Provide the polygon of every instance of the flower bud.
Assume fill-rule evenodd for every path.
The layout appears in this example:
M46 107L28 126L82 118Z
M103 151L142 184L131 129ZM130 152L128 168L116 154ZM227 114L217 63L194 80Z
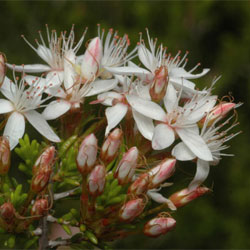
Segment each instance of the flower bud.
M0 138L0 175L3 175L7 173L9 169L10 165L10 157L11 155L9 142L7 138L2 136Z
M162 100L166 93L166 90L168 82L168 72L167 67L161 66L159 69L155 70L155 74L152 85L151 84L150 91L150 95L153 101L158 101Z
M88 187L89 193L93 196L97 196L101 194L104 190L106 174L106 170L104 166L100 165L97 165L92 171L89 176L88 181Z
M0 52L0 89L2 85L3 84L6 73L6 63L5 65L6 61L6 58L4 54Z
M128 194L133 194L137 196L138 196L144 193L148 190L149 182L149 174L147 173L145 173L141 175L140 174L139 178L134 181L130 186L128 190Z
M94 134L90 134L83 140L80 146L76 161L78 170L82 174L86 174L90 172L95 163L97 155L97 140Z
M190 192L187 188L177 192L171 195L169 198L177 208L180 207L181 207L187 204L193 200L201 196L210 191L207 187L199 187L194 190L195 191Z
M1 204L0 211L0 215L3 220L7 223L9 224L12 223L13 219L15 215L15 209L12 203L8 202L7 202L2 205Z
M110 163L113 159L114 160L117 154L121 143L122 135L122 130L118 128L117 128L110 133L105 141L102 146L101 151L100 157L102 161L106 163Z
M176 159L172 158L166 158L159 164L148 172L151 178L149 186L150 189L154 188L158 186L167 179L172 176L175 170L175 167Z
M88 46L86 51L83 57L81 64L81 76L85 79L89 81L93 80L98 72L102 57L102 43L99 37L95 37L97 38L92 39Z
M54 162L55 151L55 147L54 146L50 146L49 148L48 146L38 158L35 163L32 169L33 176L34 175L35 175L37 171L39 171L40 168L41 170L44 166L48 165L52 166Z
M158 217L160 218L156 218L152 219L145 224L144 229L143 231L145 235L152 237L157 237L163 234L165 234L174 228L176 224L176 222L173 218L169 217Z
M122 208L120 209L119 216L120 220L124 221L125 222L130 222L134 220L137 216L141 214L145 206L143 199L139 198L137 199L131 200L124 204Z
M48 211L48 200L46 199L38 199L40 200L36 200L31 210L31 215L34 216L41 216L39 217L46 215ZM39 218L40 217L36 218L39 219Z
M114 177L118 179L119 184L126 184L131 181L132 178L134 174L136 166L137 166L137 162L139 154L138 150L136 147L132 147L124 154L122 159L117 167Z

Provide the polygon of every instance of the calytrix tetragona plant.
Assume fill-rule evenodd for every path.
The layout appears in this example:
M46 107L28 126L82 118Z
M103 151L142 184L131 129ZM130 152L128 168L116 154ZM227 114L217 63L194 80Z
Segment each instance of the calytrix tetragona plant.
M193 81L207 74L210 69L204 69L199 73L195 73L200 63L187 71L187 52L182 57L180 51L173 57L162 44L158 46L147 30L147 43L143 40L141 35L137 45L129 51L130 42L127 34L121 37L111 29L107 33L98 26L98 36L85 42L85 50L81 55L87 29L83 33L78 42L75 38L74 25L69 33L52 31L46 25L47 33L46 38L39 32L40 41L36 39L36 46L23 36L26 42L45 63L17 65L7 63L5 55L0 53L0 107L2 135L0 139L0 222L1 244L10 248L54 248L65 245L82 248L108 248L111 241L141 232L150 237L156 237L167 233L175 227L174 211L210 191L204 184L211 166L218 164L228 147L225 143L235 136L230 130L237 125L235 109L239 106L229 97L227 101L211 93L217 79L213 81L210 87L199 90ZM176 189L174 177L182 161L189 161L196 166L196 172L192 180L181 190ZM24 135L26 120L45 138L40 144L37 140L30 141L28 133ZM16 180L18 170L23 172L26 178ZM139 66L131 61L136 57L140 58ZM20 162L11 161L11 157L21 157ZM16 164L18 169L9 172Z

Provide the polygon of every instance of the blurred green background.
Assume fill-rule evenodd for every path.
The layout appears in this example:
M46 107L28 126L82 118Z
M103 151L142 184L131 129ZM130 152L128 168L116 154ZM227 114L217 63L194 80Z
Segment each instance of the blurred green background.
M220 96L231 94L235 97L235 102L244 102L243 106L238 109L240 126L236 129L244 132L228 143L232 145L226 152L236 154L233 158L224 158L218 166L212 167L210 176L206 183L209 187L213 186L213 194L206 196L179 210L174 216L177 221L177 227L173 232L156 239L150 239L142 235L119 241L114 243L115 248L139 249L215 249L250 248L250 149L249 145L250 137L249 125L250 89L250 1L149 1L49 1L0 1L0 8L1 25L0 30L0 50L6 54L9 62L18 64L25 63L41 63L37 56L19 36L23 33L30 42L38 37L37 30L45 30L45 24L58 31L69 30L74 22L78 39L85 28L89 27L86 41L97 34L96 24L100 23L102 27L118 29L120 34L127 33L134 45L138 40L140 31L144 32L145 26L149 29L151 36L156 37L174 54L179 50L190 51L188 67L192 68L197 62L201 62L203 67L211 68L210 73L196 84L201 88L211 83L214 76L222 75L214 92ZM183 187L190 181L186 180L182 183Z

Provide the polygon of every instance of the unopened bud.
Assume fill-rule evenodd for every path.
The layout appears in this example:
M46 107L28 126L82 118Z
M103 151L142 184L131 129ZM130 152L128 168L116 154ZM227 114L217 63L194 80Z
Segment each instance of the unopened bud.
M187 188L177 192L171 195L169 198L177 208L180 207L181 207L187 204L193 200L201 196L210 191L211 190L206 187L198 187L198 188L191 192Z
M38 218L36 219L39 219L39 215L40 217L46 215L48 211L48 200L46 199L38 199L40 200L36 200L31 210L31 215L33 216L37 216Z
M88 179L88 187L89 193L93 196L97 196L101 194L104 190L106 174L106 170L104 166L100 165L97 165L91 172Z
M11 154L10 151L10 147L8 139L5 137L1 136L0 139L0 175L5 175L8 171L10 167L10 158Z
M143 231L145 235L152 237L157 237L163 234L165 234L174 228L176 224L176 222L173 218L169 217L158 217L160 218L156 218L152 219L145 224L144 229Z
M106 163L110 163L113 159L114 160L118 152L119 148L121 144L122 134L123 134L121 129L117 128L110 133L105 141L102 146L101 151L100 157L102 161Z
M222 118L230 111L236 106L236 104L231 102L223 102L215 106L211 112L198 123L201 125L203 125L206 120L207 126L211 126L215 120L219 118L220 117Z
M124 154L122 159L117 167L114 177L118 179L119 184L126 184L130 182L134 174L136 166L137 166L137 162L139 154L138 150L136 147L132 147Z
M0 210L0 214L2 219L8 223L11 223L15 215L15 209L11 202L7 202L2 205L1 204Z
M78 169L81 174L85 174L89 173L92 169L95 163L97 155L97 140L94 134L90 134L83 140L80 146L76 161Z
M167 67L163 66L160 67L160 68L155 71L155 76L153 80L153 82L150 88L150 95L153 101L158 101L162 100L166 93L166 90L168 82L168 72Z
M38 171L48 165L51 166L53 165L54 161L55 152L55 148L54 146L50 146L49 148L48 146L38 158L33 166L32 171L33 175L35 175L37 171Z
M4 54L0 52L0 89L2 85L3 84L6 73L6 63L5 65L6 61L6 58Z
M140 174L139 178L134 181L130 186L128 190L129 195L130 194L133 194L137 196L138 196L144 193L148 190L149 182L150 178L148 173L145 173L141 175Z
M175 167L176 159L172 158L166 158L159 164L155 167L149 171L150 179L151 177L149 188L150 186L150 189L154 188L158 186L167 179L172 176L175 170Z
M133 221L136 217L142 213L145 206L143 199L139 198L137 199L131 200L124 204L122 208L120 210L119 216L120 220L124 221L125 222L129 222Z

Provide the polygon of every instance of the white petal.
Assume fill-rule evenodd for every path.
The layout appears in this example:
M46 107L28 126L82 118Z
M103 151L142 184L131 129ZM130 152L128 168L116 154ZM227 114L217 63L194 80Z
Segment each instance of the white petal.
M51 87L55 88L59 87L62 83L64 79L64 72L62 71L53 71L49 72L46 76L46 78L47 84L52 84Z
M62 100L58 99L60 100L53 101L50 103L48 105L44 110L42 114L45 120L52 120L57 118L64 114L70 109L71 105L69 102Z
M39 45L37 49L37 54L46 62L50 65L51 62L53 61L52 57L52 53L50 49L42 45Z
M72 87L75 81L76 73L73 67L73 66L76 62L76 56L73 50L70 50L65 53L64 64L64 86L66 90L70 93L72 92Z
M8 119L7 123L5 127L3 135L7 137L9 139L10 147L11 151L18 143L20 138L22 138L23 135L25 130L25 120L23 115L17 112L13 112Z
M3 99L0 99L0 114L6 113L10 112L14 110L14 108L11 102L7 100Z
M97 95L97 94L111 90L117 86L118 80L116 79L113 79L109 80L96 80L95 82L91 83L91 88L87 95L85 96L90 96Z
M159 124L155 127L152 141L152 148L156 150L159 150L164 149L168 147L173 143L175 139L175 135L173 129L167 125L165 124Z
M5 64L11 69L13 69L18 72L24 72L22 71L29 73L39 73L46 72L51 70L51 67L47 66L49 65L39 64L28 64L23 66L21 65L17 65L7 64L9 63Z
M140 60L146 68L147 68L152 72L156 71L155 70L155 59L151 52L143 45L140 45L138 51L138 56Z
M155 120L161 121L165 121L166 117L165 111L157 104L151 101L143 99L137 96L133 95L126 95L127 100L132 107L138 112L146 116Z
M186 79L182 78L178 78L170 77L169 82L170 82L176 86L179 91L182 87L185 87L189 89L194 90L195 86L196 85L192 82Z
M3 95L8 99L12 101L13 101L15 95L16 89L16 85L6 76L5 75L4 81L0 89ZM13 95L14 93L14 97Z
M208 162L200 159L198 159L197 163L197 167L195 176L193 180L191 182L188 187L188 190L191 192L201 185L206 179L209 173L210 167Z
M154 127L154 125L152 119L145 116L137 112L136 110L132 109L133 116L139 131L145 138L151 141L153 137Z
M44 118L43 117L43 116L34 110L30 110L24 114L27 119L31 124L38 132L49 140L55 142L60 142L60 139L55 133Z
M174 147L172 151L172 155L178 160L183 161L187 161L192 160L196 157L192 151L182 142L179 143Z
M144 77L148 75L151 75L152 73L145 69L137 67L105 67L106 70L114 74L127 75L131 75L142 76Z
M169 83L167 89L166 94L164 98L164 103L166 110L170 113L172 112L178 103L176 102L178 101L177 92L171 83Z
M109 131L115 127L123 118L126 114L128 109L128 106L121 103L117 103L115 106L107 108L105 111L106 116L108 123L108 125L106 129L105 136L109 133Z
M197 157L206 161L212 161L213 159L211 152L208 147L206 143L204 141L202 137L195 133L194 133L193 129L187 128L179 128L175 130L180 137L181 139L186 145Z
M180 68L174 68L169 72L169 76L175 78L183 78L181 77L188 79L195 79L203 76L208 73L210 69L207 68L203 69L203 70L201 73L197 74L192 74L188 72L184 69L179 67Z

